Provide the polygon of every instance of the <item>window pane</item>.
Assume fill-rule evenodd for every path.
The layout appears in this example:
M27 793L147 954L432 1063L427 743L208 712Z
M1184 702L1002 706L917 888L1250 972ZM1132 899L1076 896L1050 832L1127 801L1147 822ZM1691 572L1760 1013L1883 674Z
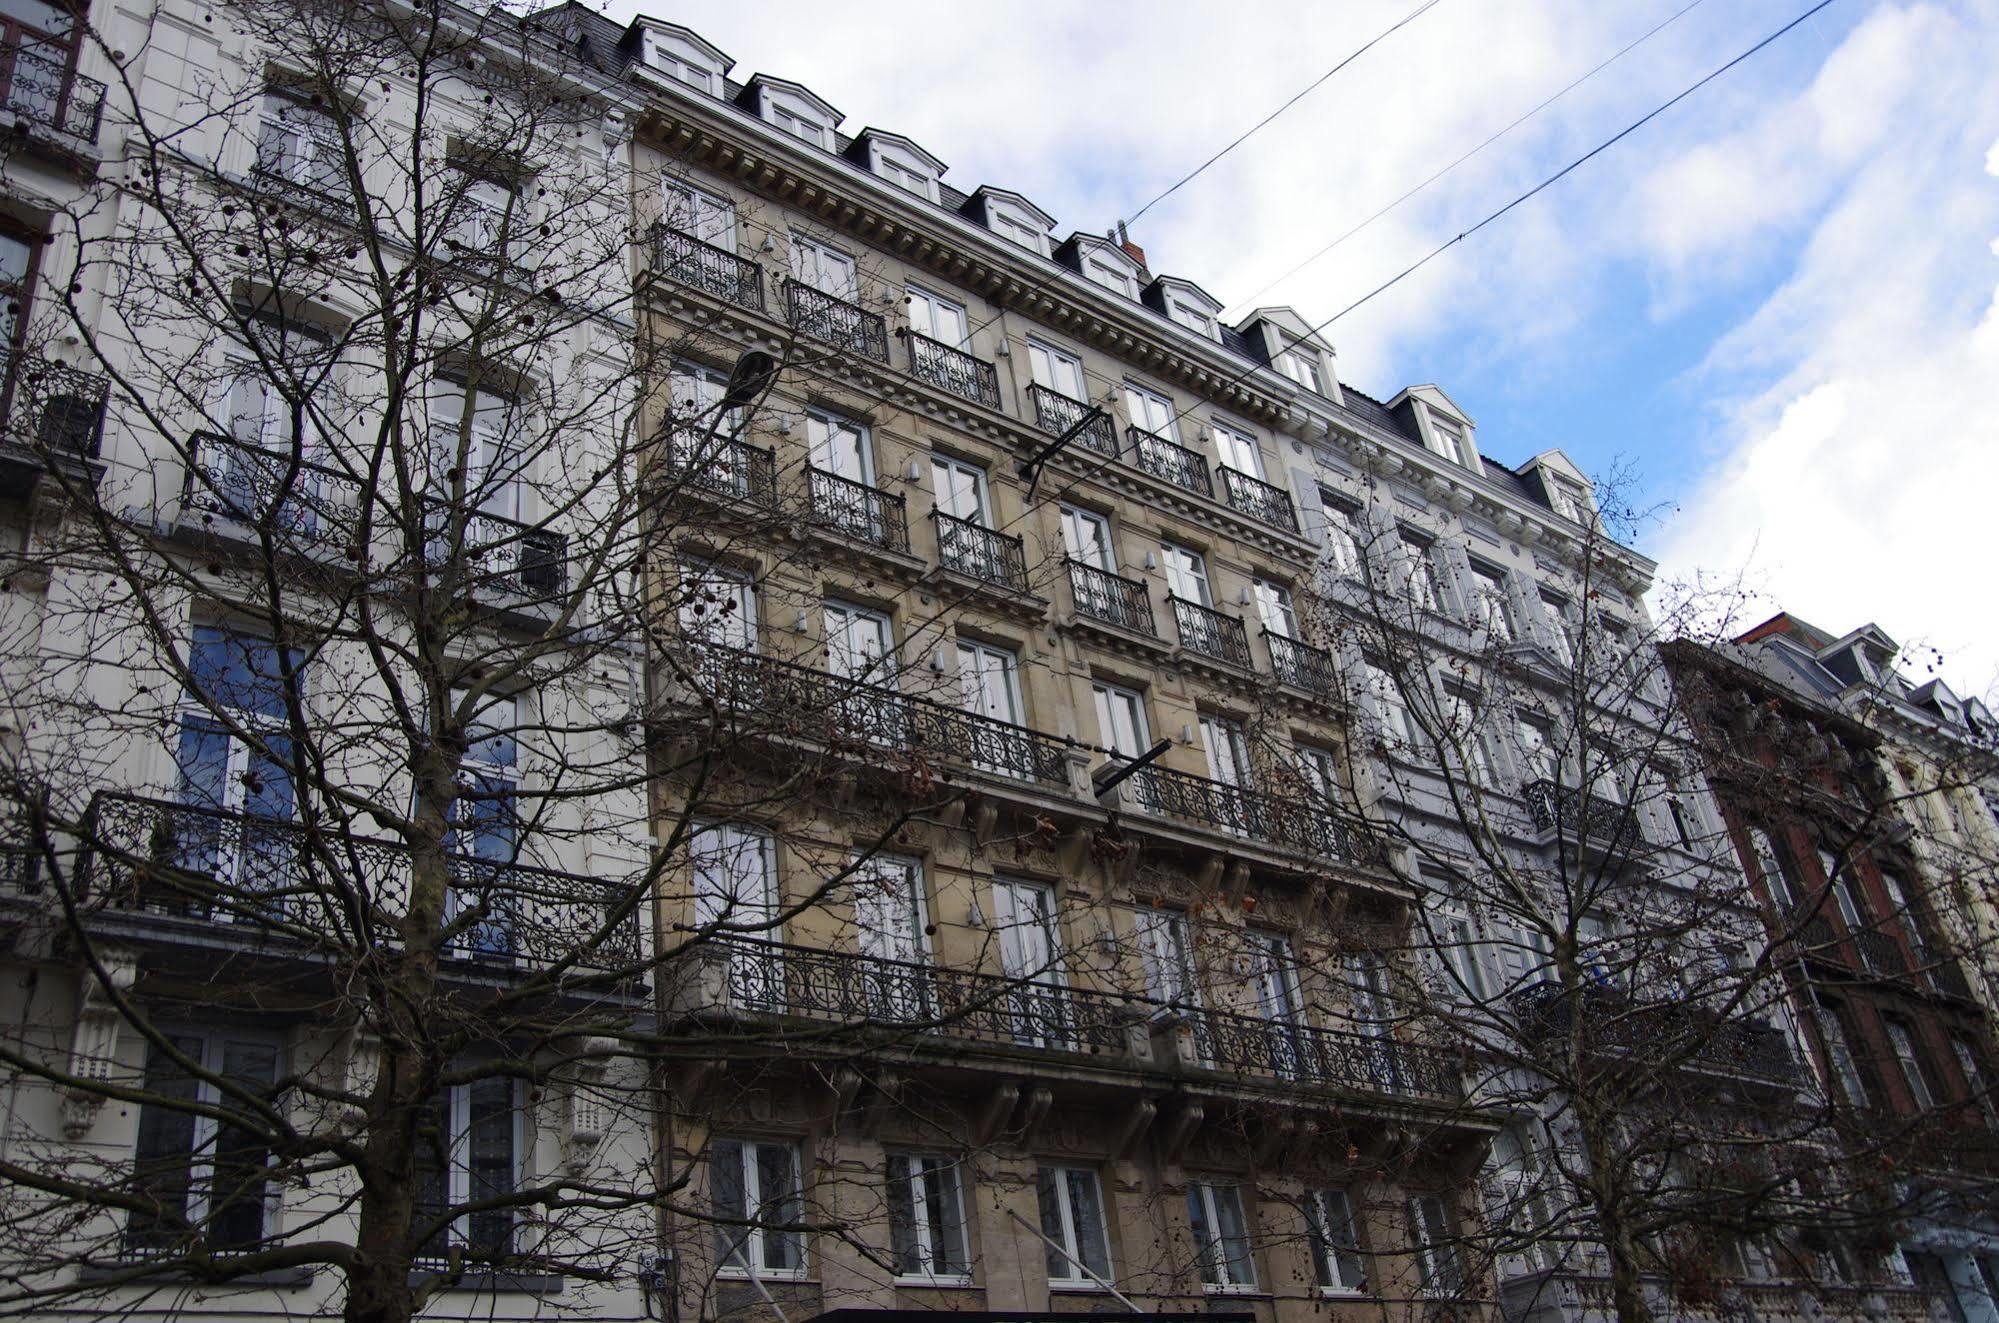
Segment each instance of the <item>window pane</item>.
M782 1144L760 1144L756 1150L758 1191L761 1202L760 1218L766 1225L762 1232L763 1266L772 1270L790 1270L802 1267L802 1232L784 1228L801 1220L802 1212L795 1154L791 1146Z
M513 1081L502 1078L478 1080L469 1085L467 1164L469 1170L468 1201L477 1202L511 1193L515 1186ZM476 1257L502 1256L510 1252L514 1211L503 1208L476 1212L469 1218L468 1247Z
M127 1244L134 1253L167 1248L186 1229L195 1131L194 1115L171 1104L192 1102L196 1096L196 1081L156 1047L149 1052L145 1081L147 1093L161 1100L141 1106L133 1175L134 1193L157 1202L157 1210L133 1211L128 1222ZM197 1037L175 1037L170 1040L177 1051L198 1061L203 1045Z
M417 1121L414 1162L417 1190L413 1231L444 1215L451 1206L449 1171L453 1160L449 1096L437 1095L426 1102ZM449 1229L440 1225L423 1245L419 1257L430 1260L442 1260L448 1252Z
M214 1168L209 1201L209 1241L217 1249L249 1249L263 1239L268 1189L265 1177L270 1154L263 1138L247 1128L225 1124L219 1127L215 1143ZM228 1042L223 1045L222 1074L229 1080L258 1087L264 1093L278 1076L276 1050L265 1044Z
M1239 1186L1210 1186L1214 1199L1222 1262L1228 1283L1237 1286L1254 1286L1256 1279L1251 1253L1247 1223Z
M932 1261L930 1270L941 1275L964 1275L968 1270L968 1259L960 1213L959 1173L955 1165L942 1159L927 1158L922 1160L927 1225L929 1229Z
M892 1259L898 1275L920 1275L925 1269L916 1235L914 1201L911 1186L911 1159L892 1155L888 1161L888 1204Z
M1110 1271L1107 1238L1098 1184L1094 1173L1081 1170L1069 1170L1066 1175L1077 1240L1076 1253L1088 1269L1099 1277L1109 1279Z
M1045 1246L1047 1274L1050 1280L1071 1280L1079 1275L1067 1257L1054 1247L1072 1248L1065 1232L1061 1203L1063 1196L1059 1175L1053 1168L1040 1167L1037 1174L1037 1193L1042 1234L1051 1244Z
M1361 1289L1364 1277L1351 1207L1347 1193L1341 1189L1321 1190L1308 1206L1308 1216L1312 1224L1312 1238L1319 1285L1335 1289Z
M747 1219L746 1193L743 1182L744 1173L742 1145L736 1141L718 1140L712 1144L709 1160L710 1198L714 1215L720 1219ZM719 1224L714 1229L717 1262L741 1267L744 1261L743 1249L748 1233L744 1227Z

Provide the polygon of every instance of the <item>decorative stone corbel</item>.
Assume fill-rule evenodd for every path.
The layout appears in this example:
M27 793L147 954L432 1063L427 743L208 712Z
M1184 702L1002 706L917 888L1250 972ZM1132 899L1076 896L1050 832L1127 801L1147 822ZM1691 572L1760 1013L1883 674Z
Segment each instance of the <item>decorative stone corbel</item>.
M1046 1118L1052 1105L1052 1091L1044 1086L1037 1086L1028 1091L1022 1107L1020 1130L1025 1144L1031 1148L1038 1144L1040 1127Z
M981 796L973 806L970 816L974 839L982 848L988 845L993 838L999 815L999 804L993 798Z
M133 986L138 970L137 953L119 948L105 948L98 953L105 981L89 970L83 971L77 1020L73 1032L68 1070L80 1083L67 1089L62 1100L62 1130L72 1140L82 1139L92 1127L105 1099L90 1086L109 1083L116 1069L121 1022L111 989L121 996Z
M831 1081L831 1108L830 1119L836 1123L852 1111L866 1082L861 1072L850 1066L840 1066L833 1074Z
M1297 1134L1299 1123L1296 1117L1287 1115L1265 1116L1260 1127L1252 1150L1253 1162L1259 1169L1269 1169L1277 1158L1290 1147Z
M336 1121L341 1128L350 1132L360 1129L367 1120L367 1099L373 1091L381 1069L383 1046L380 1037L371 1031L363 1019L358 1021L345 1032L340 1065L340 1091L349 1101L342 1102Z
M1135 1102L1127 1109L1125 1117L1115 1133L1111 1147L1112 1160L1124 1161L1134 1156L1139 1145L1155 1120L1157 1113L1157 1104L1150 1100L1141 1099Z
M564 1150L565 1167L573 1175L581 1174L593 1163L611 1124L610 1108L605 1104L602 1087L607 1073L608 1057L616 1047L612 1039L589 1036L578 1045L581 1059L572 1068L563 1090L567 1116Z
M861 1123L864 1136L868 1138L878 1138L903 1090L905 1082L903 1076L890 1072L882 1072L874 1082L874 1087L861 1114Z
M1201 1103L1189 1101L1184 1103L1175 1113L1168 1125L1161 1142L1161 1159L1166 1166L1176 1167L1181 1164L1188 1146L1204 1119L1204 1107Z
M974 1137L977 1148L989 1145L997 1136L1016 1105L1020 1094L1020 1085L1009 1081L995 1088L974 1125Z

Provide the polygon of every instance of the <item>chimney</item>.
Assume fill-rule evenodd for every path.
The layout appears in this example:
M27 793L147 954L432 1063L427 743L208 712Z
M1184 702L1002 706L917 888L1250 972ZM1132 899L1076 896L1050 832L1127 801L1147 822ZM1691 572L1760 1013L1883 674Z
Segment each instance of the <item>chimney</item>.
M1138 245L1130 240L1125 222L1119 221L1116 226L1114 238L1120 248L1137 263L1149 275L1149 268L1144 250Z

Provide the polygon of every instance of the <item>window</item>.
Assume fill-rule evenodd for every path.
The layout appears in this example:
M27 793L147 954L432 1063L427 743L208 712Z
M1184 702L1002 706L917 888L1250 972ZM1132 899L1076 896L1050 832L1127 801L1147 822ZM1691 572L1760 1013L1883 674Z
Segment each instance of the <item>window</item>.
M694 870L694 921L701 929L740 933L757 938L774 939L777 906L774 838L764 831L733 824L717 824L699 827L690 837L689 854Z
M1953 1035L1951 1042L1952 1050L1970 1098L1981 1110L1988 1126L1999 1129L1999 1098L1995 1098L1984 1078L1976 1046L1968 1038Z
M265 93L256 165L258 175L325 195L344 195L344 163L339 129L334 113L328 106L308 103L283 92Z
M1451 990L1453 994L1468 997L1473 1005L1484 1006L1490 994L1481 955L1482 942L1470 919L1466 916L1454 914L1446 917L1441 928L1445 946L1442 956L1450 967L1456 987Z
M884 853L853 861L850 882L857 942L863 956L904 966L924 963L926 954L922 863L917 859ZM895 1019L914 1019L924 1008L914 1003L923 989L911 970L877 967L869 981L879 1017Z
M1047 254L1047 232L1040 226L1005 211L992 208L989 203L987 216L989 227L998 235L1017 245L1044 256Z
M517 191L513 185L490 175L454 166L454 192L446 192L444 206L446 222L443 228L444 250L455 255L499 260L504 258L506 242L521 228Z
M1853 1055L1841 1016L1835 1008L1828 1006L1814 1007L1814 1017L1818 1025L1825 1050L1830 1078L1826 1081L1828 1089L1855 1107L1866 1107L1867 1095L1857 1063Z
M1221 465L1252 478L1261 479L1264 474L1260 452L1255 436L1217 419L1211 421L1211 430Z
M1477 693L1446 684L1444 691L1450 743L1456 746L1463 772L1481 786L1496 786L1495 763L1481 713Z
M893 636L889 617L877 611L829 599L823 605L829 671L838 677L878 683L892 679Z
M1462 1281L1456 1250L1455 1237L1447 1205L1441 1196L1430 1195L1413 1198L1409 1204L1410 1223L1421 1289L1430 1294L1453 1294L1461 1289Z
M898 1277L918 1279L964 1279L969 1277L969 1258L963 1212L960 1168L954 1160L945 1157L891 1154L888 1158L888 1199L891 1251Z
M807 433L810 463L816 469L864 486L871 486L874 480L872 451L868 428L857 422L822 410L812 410L807 413Z
M72 128L62 109L63 98L70 92L71 72L79 47L77 15L85 6L53 0L17 0L7 6L5 22L0 22L0 43L12 53L0 75L0 98L16 117L60 130Z
M1098 513L1066 505L1060 508L1065 553L1069 558L1108 572L1115 572L1117 567L1113 550L1109 520Z
M267 1232L271 1193L265 1176L270 1154L255 1131L194 1110L199 1108L235 1110L239 1103L219 1089L217 1079L270 1099L274 1091L279 1059L278 1046L259 1035L229 1032L166 1032L174 1050L199 1067L192 1075L156 1044L149 1049L145 1073L146 1100L140 1105L133 1173L135 1192L158 1203L158 1211L132 1212L124 1234L127 1252L139 1256L176 1250L193 1231L216 1253L257 1249Z
M224 514L247 523L270 522L309 539L318 533L328 510L317 470L292 471L293 456L309 461L322 460L324 408L335 361L328 338L301 325L244 314L247 335L222 340L222 364L210 413L219 436L234 444L205 445L197 451L201 479L208 487L194 498L217 503Z
M1556 657L1565 666L1575 666L1582 656L1581 625L1570 602L1559 594L1543 591L1539 597L1552 625L1551 639Z
M1339 797L1340 787L1337 758L1332 750L1301 743L1296 748L1299 769L1309 789L1314 796L1329 802Z
M1434 453L1455 463L1468 464L1469 458L1463 427L1455 421L1447 419L1434 411L1429 411L1427 415L1429 423L1428 433L1429 447Z
M1169 296L1168 300L1171 311L1171 319L1208 339L1219 340L1219 332L1213 315L1199 305Z
M1201 553L1171 542L1161 542L1161 557L1169 594L1202 606L1211 606L1210 588L1204 558Z
M769 107L771 122L785 132L807 143L824 148L829 147L829 127L813 115L788 106L774 104Z
M1363 661L1363 667L1368 699L1372 707L1377 732L1384 745L1391 750L1408 750L1416 745L1421 731L1415 724L1393 677L1373 661Z
M1300 385L1320 395L1326 394L1322 372L1317 356L1311 352L1291 347L1278 353L1273 361L1273 365L1279 373Z
M1251 1254L1249 1235L1239 1185L1196 1181L1189 1183L1187 1194L1188 1217L1198 1256L1199 1270L1204 1289L1211 1291L1250 1291L1256 1288L1256 1276Z
M463 730L467 746L461 765L459 798L452 804L452 828L444 842L448 850L498 864L511 864L517 859L520 816L517 806L519 698L488 694L472 712ZM455 922L464 913L483 906L487 912L452 940L455 950L488 954L510 954L514 949L514 924L507 887L497 886L508 875L488 869L470 869L462 885L454 885L447 896L446 920ZM463 711L470 696L465 690L451 691L451 706Z
M1926 968L1934 963L1922 926L1908 896L1899 874L1885 868L1880 870L1881 878L1892 912L1903 932L1918 966Z
M963 706L966 711L1013 725L1023 725L1016 656L1010 650L962 638L956 642L957 668Z
M174 825L175 866L253 894L282 890L292 866L284 828L271 825L290 822L295 809L287 695L298 696L300 653L285 655L270 641L212 626L196 626L188 658L191 686L179 725L177 756L181 802L196 810ZM237 733L238 729L254 734L258 747ZM220 910L213 916L225 921L238 915Z
M1884 1017L1883 1023L1893 1051L1916 1108L1921 1111L1930 1111L1934 1106L1934 1097L1927 1081L1912 1028L1906 1023Z
M1181 1005L1199 1004L1186 916L1180 913L1141 906L1136 913L1136 930L1148 996L1157 1001Z
M1473 625L1484 630L1491 641L1502 644L1512 642L1517 636L1505 571L1473 560L1470 565L1475 600L1472 616Z
M1211 778L1226 785L1249 788L1252 783L1246 735L1240 722L1202 713L1199 723Z
M681 631L688 638L754 653L758 645L758 623L755 586L749 574L696 560L683 566L678 614Z
M1414 609L1443 613L1446 609L1433 558L1433 543L1404 529L1401 536L1405 576L1403 588L1406 599Z
M1523 785L1539 781L1552 782L1557 779L1558 765L1552 730L1545 722L1534 718L1521 718L1516 721L1516 732L1520 757L1518 768Z
M1143 696L1134 691L1107 683L1093 683L1093 695L1101 745L1124 758L1133 758L1145 752L1151 744Z
M1748 835L1751 845L1753 874L1751 881L1760 881L1780 915L1788 916L1796 909L1796 898L1789 874L1775 842L1767 831L1760 828L1749 828Z
M4 311L0 311L0 348L14 347L21 326L26 322L35 265L35 249L27 237L7 229L0 229L0 297L5 299Z
M1297 620L1290 592L1286 587L1258 578L1252 581L1252 591L1263 627L1268 633L1286 638L1298 638Z
M1127 381L1124 386L1131 424L1141 430L1168 441L1177 443L1176 412L1169 398L1154 391Z
M737 219L733 201L683 181L668 177L662 179L662 220L670 228L703 242L732 253L736 246Z
M1557 478L1549 482L1547 489L1551 507L1556 513L1572 521L1580 523L1585 522L1585 511L1587 507L1587 499L1581 488L1565 480Z
M1083 262L1084 274L1089 281L1128 298L1135 298L1137 293L1134 280L1127 270L1109 260L1089 256Z
M715 1225L715 1253L721 1274L800 1277L804 1270L804 1238L797 1225L804 1217L799 1156L794 1144L718 1138L711 1145L708 1164L713 1208L717 1217L751 1225Z
M416 1218L419 1222L444 1216L451 1208L507 1196L515 1190L518 1174L518 1113L515 1080L492 1076L449 1087L431 1101L420 1118L414 1166L417 1180ZM515 1209L501 1206L455 1216L422 1249L419 1260L432 1265L444 1262L455 1247L474 1263L499 1261L514 1253Z
M1071 353L1030 339L1028 343L1031 373L1034 383L1076 401L1087 401L1088 393L1082 361Z
M898 188L922 199L932 200L936 182L935 177L923 168L881 153L877 159L877 173Z
M442 524L461 480L467 509L509 520L519 518L522 472L527 459L519 447L520 418L514 403L506 396L445 377L433 379L428 404L430 424L431 484L440 504L431 517ZM517 560L524 552L517 538L500 553ZM440 560L449 555L449 548L442 545L443 527L438 527L435 554ZM492 539L492 533L468 528L466 541Z
M1365 573L1365 543L1363 539L1364 515L1359 508L1322 490L1321 501L1325 516L1326 540L1326 557L1336 575L1342 579L1361 580Z
M649 63L677 81L706 93L714 94L716 72L669 47L654 35L648 42L648 57Z
M1077 1168L1043 1166L1038 1169L1037 1188L1042 1233L1047 1242L1046 1265L1050 1286L1093 1285L1111 1280L1108 1238L1098 1178L1093 1171Z
M969 350L968 322L965 308L960 304L913 285L906 287L906 305L910 329L918 334L957 350Z
M1053 888L1039 883L995 877L993 925L997 933L1002 972L1011 981L1035 985L1016 987L1008 991L1005 1002L1013 1041L1032 1046L1064 1046L1067 1001L1062 991L1063 979L1060 939Z
M790 259L791 273L799 282L832 297L851 302L858 297L857 266L852 256L823 242L794 232L791 236Z
M1322 1291L1340 1293L1360 1293L1368 1288L1355 1216L1348 1190L1324 1187L1307 1193L1306 1213L1317 1282Z

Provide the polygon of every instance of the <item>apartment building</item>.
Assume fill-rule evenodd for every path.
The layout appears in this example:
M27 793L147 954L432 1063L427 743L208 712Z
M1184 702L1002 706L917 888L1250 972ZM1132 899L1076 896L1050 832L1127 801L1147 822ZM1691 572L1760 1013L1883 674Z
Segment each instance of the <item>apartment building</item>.
M1964 931L1956 918L1954 875L1929 872L1931 850L1904 814L1921 813L1889 777L1902 758L1882 727L1862 723L1845 707L1861 652L1867 652L1870 682L1886 686L1893 650L1870 628L1838 641L1782 616L1719 648L1669 644L1669 657L1687 708L1714 735L1711 776L1744 872L1785 955L1782 965L1830 1120L1848 1156L1841 1165L1855 1204L1885 1219L1896 1271L1930 1293L1944 1317L1990 1320L1999 1296L1992 1207L1995 1124L1990 1026L1956 957Z
M1331 662L1283 626L1289 586L1307 579L1318 554L1299 511L1299 444L1336 377L1327 347L1268 318L1234 329L1195 283L1153 273L1136 245L1071 234L1018 192L950 187L932 150L882 128L843 133L840 113L802 85L767 75L736 78L727 56L685 28L644 18L622 30L573 7L550 15L581 51L647 90L633 167L650 256L638 298L644 333L678 360L660 401L678 633L654 675L660 722L679 730L692 712L739 713L726 752L682 738L654 784L662 824L694 818L684 874L662 892L661 932L726 933L670 980L668 1022L765 1050L691 1060L671 1077L663 1167L690 1204L666 1229L685 1316L873 1310L1221 1312L1266 1318L1409 1316L1480 1292L1457 1271L1465 1183L1490 1127L1463 1099L1458 1072L1391 1003L1413 895L1377 849L1326 804L1345 795L1348 731ZM729 394L751 352L781 365L760 404ZM868 1020L879 1041L867 1052L820 1047L829 1028Z
M476 15L278 5L97 7L32 2L9 7L0 80L11 122L0 173L0 240L9 280L3 412L6 870L0 879L7 1308L49 1318L164 1313L269 1317L338 1314L366 1275L392 1298L414 1283L426 1317L646 1316L634 1256L652 1246L649 1196L584 1212L555 1191L642 1186L652 1149L644 1070L600 1036L647 1022L646 823L640 742L618 737L615 713L635 711L641 667L604 596L600 560L632 370L621 86ZM383 1219L382 1204L415 1189L411 1220Z

